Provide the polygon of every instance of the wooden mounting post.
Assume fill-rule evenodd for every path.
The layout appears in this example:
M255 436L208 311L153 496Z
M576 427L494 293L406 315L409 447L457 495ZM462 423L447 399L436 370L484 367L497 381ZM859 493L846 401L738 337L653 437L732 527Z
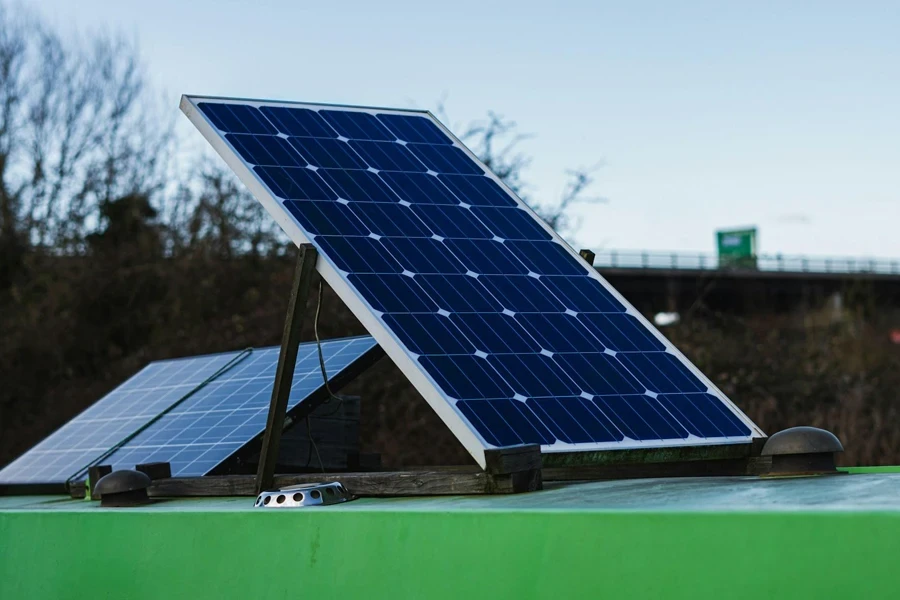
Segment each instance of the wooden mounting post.
M299 248L298 256L285 323L274 385L261 449L256 478L256 494L273 487L275 467L278 459L279 446L296 363L304 314L318 255L316 250L311 244L301 244Z
M543 489L542 473L542 457L540 444L526 444L522 445L495 448L485 450L485 472L488 478L489 486L489 493L518 493L534 491Z
M89 486L90 498L93 500L99 500L99 496L94 492L97 482L104 476L112 472L112 465L94 465L89 468L88 471L87 485Z

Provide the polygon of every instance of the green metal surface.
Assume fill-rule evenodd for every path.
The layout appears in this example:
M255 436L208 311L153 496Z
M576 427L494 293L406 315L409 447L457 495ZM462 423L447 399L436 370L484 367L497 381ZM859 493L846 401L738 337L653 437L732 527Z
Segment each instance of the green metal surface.
M251 498L185 499L166 501L135 509L101 509L97 503L45 497L0 498L0 598L276 598L333 597L377 599L559 598L896 598L896 560L900 553L900 474L871 474L776 480L721 478L604 482L558 486L543 492L516 496L467 498L365 499L322 509L281 510L251 508Z
M854 474L894 473L900 473L900 466L859 466L857 467L838 467L838 470Z

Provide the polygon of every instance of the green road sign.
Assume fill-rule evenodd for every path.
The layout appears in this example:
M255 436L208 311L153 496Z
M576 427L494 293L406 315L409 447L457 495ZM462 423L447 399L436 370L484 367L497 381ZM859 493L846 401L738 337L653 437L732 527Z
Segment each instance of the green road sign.
M720 267L757 268L756 255L757 257L756 246L757 228L752 228L731 230L721 230L716 232L717 240L717 248Z

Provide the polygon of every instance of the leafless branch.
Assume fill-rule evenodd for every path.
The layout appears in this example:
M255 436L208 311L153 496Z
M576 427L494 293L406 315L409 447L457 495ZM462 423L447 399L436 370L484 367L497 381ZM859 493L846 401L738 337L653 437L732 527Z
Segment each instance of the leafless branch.
M571 214L574 207L581 204L598 204L607 202L606 198L588 194L595 181L595 174L602 167L602 163L566 171L567 181L557 201L547 202L532 198L524 175L531 163L531 157L521 150L521 143L534 137L519 131L516 123L490 110L486 119L461 126L450 126L455 131L460 131L459 138L466 143L497 176L553 228L563 235L572 234L579 226L578 219ZM438 103L436 113L443 122L450 123L444 97Z

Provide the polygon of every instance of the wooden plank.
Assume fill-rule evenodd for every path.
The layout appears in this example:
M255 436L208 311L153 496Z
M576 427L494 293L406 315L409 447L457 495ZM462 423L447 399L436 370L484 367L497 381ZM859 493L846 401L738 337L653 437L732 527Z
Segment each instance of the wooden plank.
M485 450L485 471L494 474L505 474L522 471L541 470L542 464L541 447L537 444L519 445Z
M464 469L459 472L439 471L399 471L364 473L339 473L275 475L272 489L293 485L336 481L341 483L354 495L376 497L395 496L461 495L482 494L508 494L540 489L540 469L512 474L492 475L479 470ZM257 496L254 476L245 475L229 475L188 478L172 478L153 481L148 491L150 497L219 496Z
M68 487L68 491L69 495L72 499L83 499L86 497L87 489L86 481L82 480L83 481L75 481L70 483Z
M54 495L67 494L69 491L65 483L56 483L24 484L14 483L12 484L0 484L0 496L46 495L52 494Z
M299 249L287 314L285 321L281 347L265 431L263 438L255 486L257 495L260 491L272 487L278 452L298 351L305 310L318 255L314 247L309 244L302 244Z

